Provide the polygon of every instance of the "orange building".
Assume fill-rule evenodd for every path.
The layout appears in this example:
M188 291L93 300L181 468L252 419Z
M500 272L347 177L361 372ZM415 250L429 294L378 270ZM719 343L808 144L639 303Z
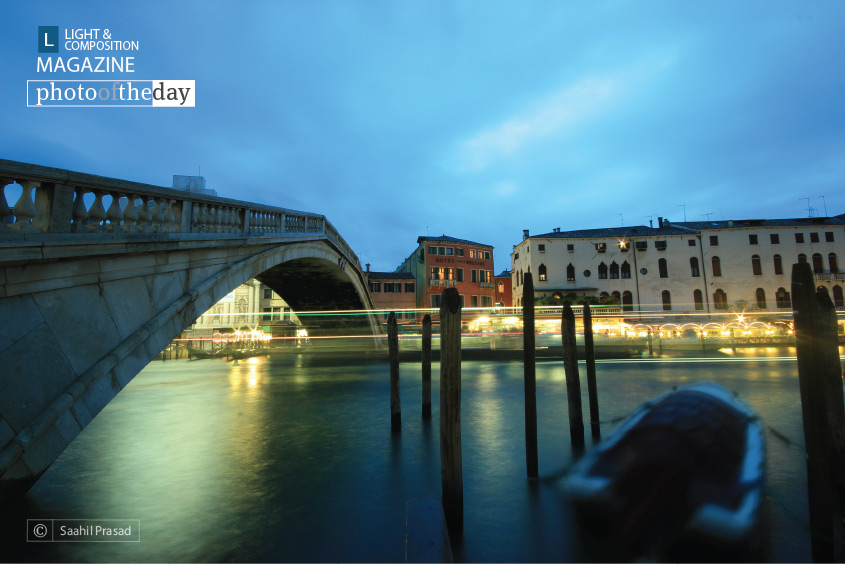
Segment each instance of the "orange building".
M496 299L496 287L493 277L494 267L492 246L442 235L438 237L418 237L418 248L399 266L398 271L412 274L416 282L416 303L419 308L439 308L443 290L449 287L455 287L460 294L463 308L492 308Z
M512 296L512 274L510 270L505 270L494 277L494 281L496 288L495 303L507 307L512 307L513 303Z
M403 320L412 320L416 318L413 310L417 307L416 300L416 282L412 274L404 272L380 272L370 271L368 263L366 272L369 288L375 309L396 312L397 322L401 324ZM383 322L387 317L387 312L382 317Z

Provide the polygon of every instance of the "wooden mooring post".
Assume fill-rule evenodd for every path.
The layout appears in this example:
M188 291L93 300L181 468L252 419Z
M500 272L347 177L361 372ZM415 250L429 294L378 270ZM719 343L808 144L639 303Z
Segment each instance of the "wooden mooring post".
M463 496L460 411L461 403L461 312L460 297L456 288L446 288L442 295L440 314L441 337L440 368L440 443L442 501L448 529L456 534L463 528Z
M584 340L585 348L590 417L591 436L595 439L601 439L599 408L597 392L595 350L592 327L592 320L591 309L589 303L585 303L583 307Z
M431 419L431 343L432 339L431 316L427 314L423 317L422 324L422 415L423 419Z
M399 383L398 333L398 330L395 313L391 311L388 317L388 340L390 375L390 398L391 420L391 428L393 432L401 431L401 409Z
M827 381L825 356L826 344L818 298L816 296L814 277L808 263L795 263L792 272L792 294L801 405L807 460L807 472L812 554L815 562L834 562L834 549L833 500L831 464L832 436L826 396ZM838 383L841 389L841 378Z
M842 366L839 354L838 329L838 320L835 307L828 293L824 291L817 291L816 296L818 302L821 339L821 346L818 352L824 365L823 373L825 380L825 396L828 406L828 414L832 444L832 463L834 484L838 492L838 497L840 512L845 506L845 392L843 392L843 377Z
M581 448L584 444L584 431L579 370L577 363L575 320L571 306L567 304L563 307L562 318L562 334L563 358L565 371L571 442L574 447Z
M528 478L538 478L538 441L536 391L535 342L535 324L534 291L532 273L526 272L523 279L523 337L524 371L525 419L525 430L527 473Z

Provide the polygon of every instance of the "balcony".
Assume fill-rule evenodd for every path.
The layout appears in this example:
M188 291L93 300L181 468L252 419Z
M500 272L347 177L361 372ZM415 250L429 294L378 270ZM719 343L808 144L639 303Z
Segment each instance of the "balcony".
M456 280L451 280L429 279L429 285L433 287L452 287L456 286Z
M493 289L495 287L493 282L479 282L480 288L485 289L485 288L489 289Z
M838 272L840 273L814 273L813 275L816 280L844 281L845 281L845 273Z

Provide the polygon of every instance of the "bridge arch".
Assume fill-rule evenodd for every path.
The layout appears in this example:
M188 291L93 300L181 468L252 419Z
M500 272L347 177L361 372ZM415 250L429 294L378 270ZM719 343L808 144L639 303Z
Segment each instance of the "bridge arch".
M146 365L179 334L223 297L251 277L261 279L297 310L372 309L372 302L358 259L323 216L207 196L0 160L0 191L13 180L25 187L21 200L11 207L0 205L0 367L0 501L27 490L96 414ZM381 330L370 316L339 317L317 316L311 334L343 332L374 336ZM93 190L99 200L106 191L117 204L108 210L110 219L92 218L96 202L86 211L81 198ZM156 213L129 218L133 199Z

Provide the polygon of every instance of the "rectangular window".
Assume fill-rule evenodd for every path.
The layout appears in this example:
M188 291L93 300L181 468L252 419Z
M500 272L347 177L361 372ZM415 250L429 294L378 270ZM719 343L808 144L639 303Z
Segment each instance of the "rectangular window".
M464 255L464 249L462 248L456 248L455 251L455 255L463 257Z
M710 245L713 246L718 246L719 244L719 240L718 236L712 235L709 237Z
M491 256L490 252L488 251L484 251L483 258L486 260L490 260Z
M475 258L476 254L476 251L471 249L469 252L469 258ZM518 256L517 257L518 259Z
M384 285L384 293L401 293L401 283L397 283L385 282Z
M518 260L519 258L519 253L515 253L514 256L514 261Z
M448 256L452 256L454 252L454 248L450 247L448 247L444 250L446 250L446 255Z
M455 269L451 267L447 267L443 270L445 270L445 279L448 280L454 280L454 271Z
M779 234L772 233L774 234L770 234L770 243L773 244L779 244Z
M598 253L605 253L607 247L606 243L597 243L596 248Z
M655 241L655 248L658 250L666 250L667 246L667 244L666 240L657 240L659 241Z
M644 251L647 249L648 245L647 241L637 241L636 243L635 241L635 246L638 251Z
M478 282L477 275L477 270L473 269L471 271L471 283L476 283Z
M749 244L753 245L757 245L758 243L758 238L757 234L749 234Z
M471 295L471 307L478 307L478 297L477 295L473 295L472 297Z
M804 243L804 234L802 233L795 233L795 242L798 243Z
M811 232L810 235L810 239L811 243L818 243L819 241L819 236L818 232Z
M431 307L434 308L439 308L441 305L441 294L432 294L431 297Z
M462 295L459 295L460 300L460 304L461 308L464 308L465 306L465 296L461 294Z
M834 233L832 232L825 232L825 238L826 242L834 242Z
M538 251L541 253L545 253L545 245L543 244L539 244L538 247Z
M457 281L459 282L463 282L464 280L464 269L462 268L457 268Z
M371 293L379 293L381 290L381 286L380 282L370 282L369 284Z
M445 247L438 247L438 255L444 255L446 254L446 250Z
M574 244L567 244L567 251L572 252L574 251Z
M266 288L265 288L261 291L263 291L263 299L272 299L273 297L273 293L272 289Z
M481 307L492 307L493 303L493 298L490 296L481 296Z
M414 293L415 291L415 284L413 283L405 283L404 288L405 293Z
M269 307L265 307L262 311L266 313L262 317L262 321L265 322L269 322L272 320L272 316L271 311L273 310Z
M437 253L437 247L435 246L430 246L429 249L429 254L432 255L436 255Z
M688 242L688 246L692 247L696 246L696 240L694 239L689 239Z

